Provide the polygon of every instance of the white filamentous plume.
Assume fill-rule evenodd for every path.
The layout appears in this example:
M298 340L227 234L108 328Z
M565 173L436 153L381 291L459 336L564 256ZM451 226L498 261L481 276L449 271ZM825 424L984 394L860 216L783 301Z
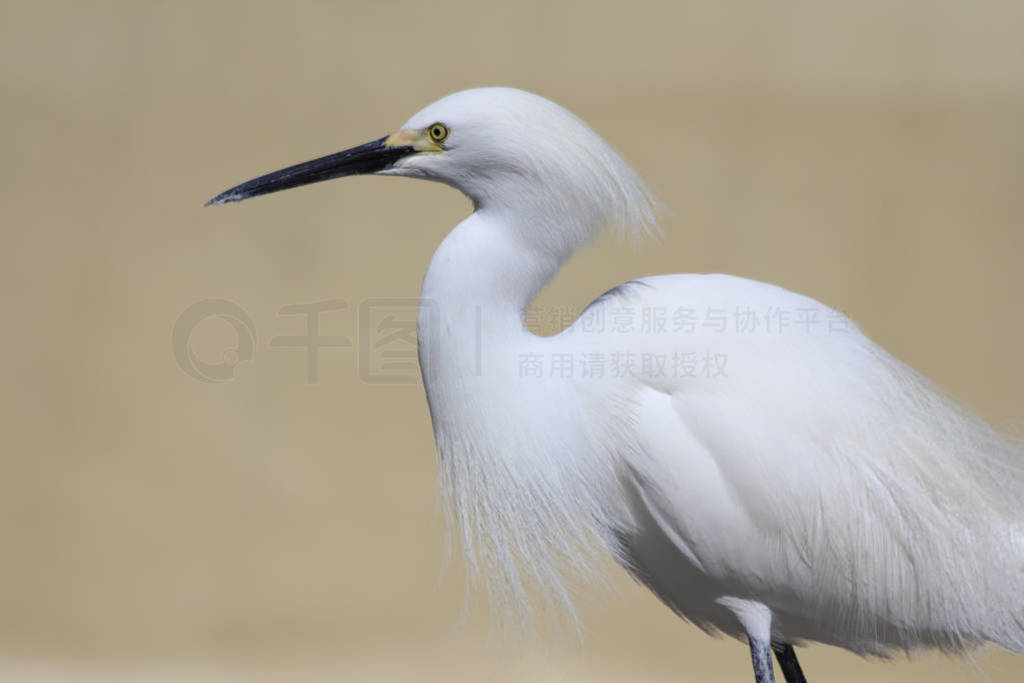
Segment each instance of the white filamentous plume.
M608 552L679 614L702 628L748 639L758 682L772 681L771 648L790 683L804 680L791 644L812 640L877 655L925 647L957 652L987 641L1024 652L1024 447L958 406L922 377L870 341L847 318L811 299L770 285L724 275L672 275L634 280L603 295L567 330L550 338L537 337L523 325L524 310L570 255L606 226L642 234L654 227L652 198L632 170L599 136L566 110L540 97L512 89L488 88L456 93L422 110L390 137L250 181L211 200L217 204L336 176L368 172L426 178L450 184L470 197L475 209L440 245L425 276L419 320L420 361L435 432L443 487L474 576L490 576L498 609L530 619L527 586L535 585L564 605L572 603L568 577L594 578L599 549ZM725 312L725 326L683 318L662 328L640 324L643 312L677 313L684 310ZM634 311L631 330L610 324L614 314ZM743 330L737 320L744 310L757 314ZM787 325L766 315L770 311L787 312Z

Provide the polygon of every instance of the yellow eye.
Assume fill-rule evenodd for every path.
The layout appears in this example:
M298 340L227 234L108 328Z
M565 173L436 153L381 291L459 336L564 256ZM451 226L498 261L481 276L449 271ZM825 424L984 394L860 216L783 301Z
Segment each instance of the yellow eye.
M436 143L442 142L449 136L449 129L444 125L440 123L435 123L429 127L428 134L431 140Z

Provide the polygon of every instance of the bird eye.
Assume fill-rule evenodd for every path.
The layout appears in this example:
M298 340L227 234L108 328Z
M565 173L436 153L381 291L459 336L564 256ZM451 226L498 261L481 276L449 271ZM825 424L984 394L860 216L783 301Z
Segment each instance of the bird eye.
M429 127L428 134L433 142L438 143L442 142L449 136L449 129L441 123L436 123Z

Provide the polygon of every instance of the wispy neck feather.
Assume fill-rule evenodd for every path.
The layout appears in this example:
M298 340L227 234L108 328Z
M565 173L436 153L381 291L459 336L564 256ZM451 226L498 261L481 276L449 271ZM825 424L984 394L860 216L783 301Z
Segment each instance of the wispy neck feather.
M561 606L554 613L573 615L567 577L598 580L594 567L602 567L596 549L619 555L615 533L628 513L621 509L619 458L606 444L625 444L628 428L612 419L595 423L587 417L608 405L585 405L573 384L553 378L523 378L519 361L524 355L548 353L547 340L533 336L523 325L523 312L539 289L552 277L574 245L559 247L524 232L539 227L510 220L510 214L483 207L452 231L435 254L425 279L419 322L420 361L437 444L440 478L451 522L466 552L471 578L486 584L498 622L523 625L533 621L529 586ZM591 396L598 403L615 397ZM612 414L626 416L630 412L622 408Z

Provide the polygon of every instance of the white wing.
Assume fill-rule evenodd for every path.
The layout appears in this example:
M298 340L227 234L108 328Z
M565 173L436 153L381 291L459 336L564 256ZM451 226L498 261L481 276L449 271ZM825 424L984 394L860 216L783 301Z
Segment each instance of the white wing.
M627 349L634 354L631 380L612 383L633 407L631 442L621 444L637 499L635 529L622 535L628 565L670 606L702 626L740 634L734 618L716 600L728 597L755 598L772 608L774 628L787 639L813 639L868 653L924 645L956 650L976 640L994 640L1014 649L1024 649L1024 533L1024 478L1019 447L952 403L929 383L868 340L845 317L815 301L773 286L722 275L655 277L627 284L596 301L591 310L622 322L632 309L635 329L585 333L586 316L565 334L611 357Z

